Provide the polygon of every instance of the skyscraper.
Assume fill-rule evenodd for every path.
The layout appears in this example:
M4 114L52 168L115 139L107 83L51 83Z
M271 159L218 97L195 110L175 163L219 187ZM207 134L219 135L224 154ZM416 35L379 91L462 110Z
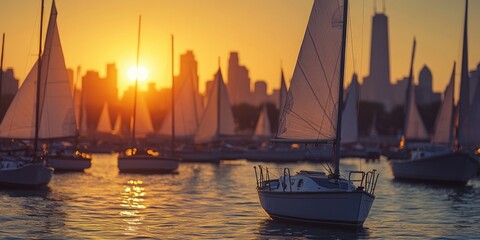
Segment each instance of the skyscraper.
M391 108L393 104L392 100L390 99L391 93L390 73L389 52L388 20L388 18L384 13L375 13L372 19L372 28L370 60L369 76L364 78L362 87L360 93L360 100L383 103L387 109Z
M244 66L239 65L239 58L237 52L231 52L230 55L228 69L228 82L227 87L230 100L232 105L236 105L240 103L250 103L250 82L249 73L248 69Z

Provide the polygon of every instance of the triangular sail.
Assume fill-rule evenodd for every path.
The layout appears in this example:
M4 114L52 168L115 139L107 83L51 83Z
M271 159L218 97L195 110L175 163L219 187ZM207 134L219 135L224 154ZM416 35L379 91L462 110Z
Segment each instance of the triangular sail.
M182 85L178 87L178 90L175 94L175 104L174 108L175 114L175 137L193 137L195 134L198 128L202 112L203 112L203 104L199 101L199 97L195 87L194 86L193 78L189 78L191 79L185 81L181 81ZM171 135L172 131L172 111L170 111L167 116L163 122L161 127L159 133L163 135Z
M229 135L234 135L235 125L232 111L226 87L220 70L219 69L215 76L215 80L211 89L209 99L197 132L194 138L194 142L198 144L211 142L214 141L219 140L220 136Z
M137 98L136 120L135 121L135 136L138 137L144 137L148 134L149 134L153 133L154 129L151 121L150 114L145 98L144 94L140 94Z
M429 137L423 122L420 115L416 104L414 88L413 77L413 66L415 51L416 44L416 40L414 38L414 42L412 56L410 70L406 94L406 105L405 103L406 110L404 132L404 140L425 140Z
M444 93L444 97L436 119L434 134L432 138L432 143L441 144L451 144L453 139L453 133L454 99L455 72L455 63L454 65L450 81L446 88Z
M111 124L108 105L109 104L105 103L101 113L99 121L97 127L96 131L98 132L105 133L112 133Z
M409 93L409 99L407 109L407 115L405 125L405 139L410 140L425 140L429 138L429 136L427 132L416 105L415 94L412 87Z
M294 142L309 141L330 141L336 138L341 70L343 17L343 1L314 1L308 24L299 54L284 109L281 111L277 137L290 140Z
M346 103L343 111L342 120L342 126L341 139L342 143L352 143L358 141L358 104L359 90L359 86L356 74L352 77L352 81L348 89L347 94Z
M50 17L42 60L40 83L40 98L41 102L40 106L39 139L48 139L74 137L77 135L77 130L73 98L71 90L71 86L68 76L61 44L56 20L57 14L55 3L53 3ZM35 135L36 92L36 87L38 67L38 60L27 76L25 80L11 104L0 126L0 138L34 139Z
M270 122L266 105L264 104L261 112L258 119L255 131L254 136L259 137L271 137L271 131Z
M378 136L378 132L376 128L376 113L374 113L372 123L369 134L369 137L373 138L377 138Z

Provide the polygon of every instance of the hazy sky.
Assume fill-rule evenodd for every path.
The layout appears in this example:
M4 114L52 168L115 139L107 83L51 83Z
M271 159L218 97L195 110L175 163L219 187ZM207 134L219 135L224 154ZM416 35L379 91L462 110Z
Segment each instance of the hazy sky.
M170 87L171 51L170 34L175 34L175 72L178 73L179 55L188 50L193 50L199 65L200 88L203 92L205 81L213 78L220 57L222 70L226 78L228 56L231 51L239 51L240 63L248 67L252 81L267 80L270 90L279 86L280 68L282 63L287 80L291 77L313 1L309 0L201 0L57 0L58 24L67 67L74 68L81 64L82 71L95 70L104 76L106 63L117 63L119 81L123 90L127 82L127 69L135 64L138 20L138 15L142 14L142 27L140 63L149 70L149 81L157 81L157 86ZM451 73L453 61L460 63L465 2L460 0L386 0L385 5L389 22L391 81L395 82L408 74L413 36L417 37L417 50L414 70L416 79L422 66L426 64L432 69L435 91L443 91ZM4 67L13 67L18 78L22 81L35 61L38 50L38 24L40 13L40 0L0 0L0 32L6 32ZM368 75L371 29L371 20L374 13L374 0L351 0L349 20L351 27L349 31L347 67L347 84L354 70L362 77ZM474 68L480 61L480 14L474 10L480 11L480 0L469 0L469 49L470 69ZM46 30L52 0L46 0L44 25ZM383 1L376 1L377 11L383 11Z

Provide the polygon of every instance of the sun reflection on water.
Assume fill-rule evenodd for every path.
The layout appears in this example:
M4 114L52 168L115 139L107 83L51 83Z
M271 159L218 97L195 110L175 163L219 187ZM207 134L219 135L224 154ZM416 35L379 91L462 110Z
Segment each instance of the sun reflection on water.
M129 180L124 186L124 190L121 194L121 208L120 215L126 225L122 228L131 234L135 234L141 230L140 227L142 226L144 218L143 210L147 208L145 204L145 200L144 198L146 194L145 189L143 186L143 181L139 180Z

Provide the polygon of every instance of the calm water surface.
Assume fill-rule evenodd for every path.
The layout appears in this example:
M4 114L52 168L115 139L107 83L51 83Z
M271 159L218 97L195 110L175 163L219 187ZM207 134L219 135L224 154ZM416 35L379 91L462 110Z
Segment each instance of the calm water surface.
M404 239L421 238L480 239L480 179L475 179L463 187L451 187L417 184L394 181L387 162L368 163L354 159L342 160L342 170L368 170L375 168L381 173L376 192L377 197L370 214L362 229L356 230L347 230L287 224L271 221L261 209L255 189L254 163L243 161L231 161L218 164L180 164L179 174L157 175L118 174L115 155L94 155L92 168L83 173L73 173L55 174L48 188L43 190L0 190L0 237L37 238L131 238L140 237L184 239L196 238L205 239L213 238L270 239L284 238L333 239L400 238ZM297 164L268 164L271 169L286 167L322 170L322 164L301 163Z

